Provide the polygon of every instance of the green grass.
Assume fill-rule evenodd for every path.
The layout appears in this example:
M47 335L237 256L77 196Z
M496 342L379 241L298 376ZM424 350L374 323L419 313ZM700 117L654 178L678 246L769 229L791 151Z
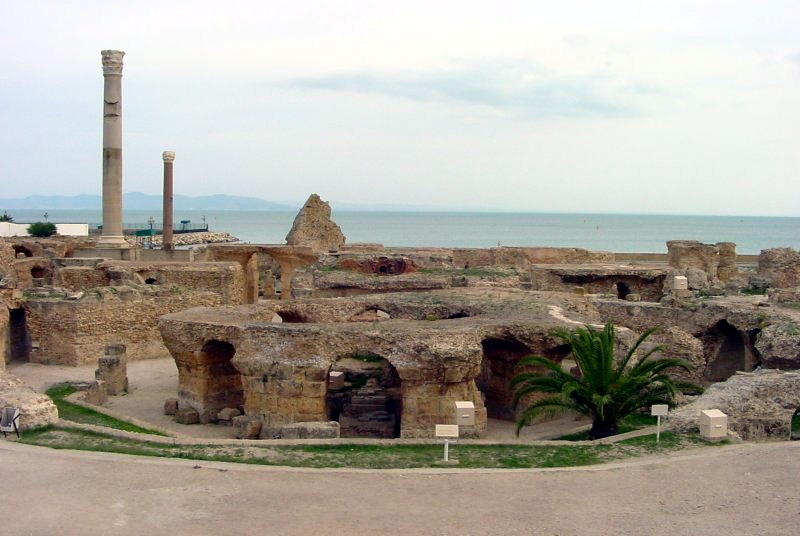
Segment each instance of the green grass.
M66 427L50 426L27 432L20 442L60 449L111 452L133 455L296 467L324 468L398 469L442 467L443 444L359 445L342 443L329 445L227 445L182 445L159 441L147 441L115 437L110 435ZM453 443L450 447L450 460L458 460L457 468L495 468L500 469L566 467L591 465L658 452L676 451L688 447L710 445L696 434L688 435L666 432L661 435L661 443L655 444L655 435L629 439L616 444L558 445L482 445Z
M72 385L66 383L53 386L45 392L54 402L58 410L59 418L77 423L101 426L125 431L163 436L166 436L161 432L140 427L122 420L117 419L96 411L84 407L65 400L66 397L77 391Z
M657 425L657 418L646 414L632 414L623 419L618 425L618 434L622 434L649 426ZM589 440L589 430L577 432L558 437L557 440L572 441L584 441Z

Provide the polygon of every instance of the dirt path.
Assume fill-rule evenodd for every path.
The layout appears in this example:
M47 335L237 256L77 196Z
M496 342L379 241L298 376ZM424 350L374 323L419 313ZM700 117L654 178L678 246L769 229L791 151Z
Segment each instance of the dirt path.
M467 471L459 470L356 471L291 469L132 457L118 455L49 450L0 440L4 485L0 494L6 513L2 525L3 534L58 535L116 534L121 535L229 535L264 534L297 535L317 534L380 535L669 535L795 535L800 527L800 442L742 444L591 468L560 470Z

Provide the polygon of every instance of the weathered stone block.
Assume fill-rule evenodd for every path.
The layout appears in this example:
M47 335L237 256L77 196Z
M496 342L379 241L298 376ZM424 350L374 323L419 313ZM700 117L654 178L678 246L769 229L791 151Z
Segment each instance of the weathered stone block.
M280 429L280 434L283 439L332 439L339 438L340 432L340 426L338 422L331 421L329 422L301 422L284 425Z
M93 405L103 405L107 400L107 392L103 381L98 380L90 383L82 398L86 402Z
M225 424L230 425L233 418L242 415L238 408L224 408L218 412L217 416L217 420Z
M178 411L178 398L170 398L164 401L164 415L176 415Z
M232 424L235 437L239 439L259 439L263 424L261 420L257 417L243 415L232 417Z
M185 425L196 424L200 422L200 416L198 412L192 408L180 408L175 415L174 420L179 423Z
M308 397L324 397L327 391L327 386L325 382L308 382L303 385L302 392L303 396Z

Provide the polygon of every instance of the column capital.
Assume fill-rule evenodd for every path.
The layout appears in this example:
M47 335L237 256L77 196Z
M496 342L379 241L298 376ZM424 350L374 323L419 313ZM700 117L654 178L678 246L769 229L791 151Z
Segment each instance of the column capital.
M101 54L103 70L103 75L122 75L124 51L110 50L102 50Z
M171 151L163 151L162 156L164 163L170 163L174 162L175 158L175 152Z

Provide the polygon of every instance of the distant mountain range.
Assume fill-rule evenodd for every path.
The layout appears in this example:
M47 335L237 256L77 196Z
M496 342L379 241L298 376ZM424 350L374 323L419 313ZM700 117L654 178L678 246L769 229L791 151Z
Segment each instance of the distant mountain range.
M269 202L260 198L244 197L219 194L215 195L193 197L184 195L175 195L173 204L174 210L254 210L277 211L296 211L298 207ZM10 198L0 199L0 210L10 211L19 209L24 210L28 209L51 210L59 209L64 210L98 210L102 208L102 198L98 195L84 195L71 196L52 196L34 195L23 198ZM162 206L162 195L151 195L137 192L123 193L123 205L126 210L160 210Z

